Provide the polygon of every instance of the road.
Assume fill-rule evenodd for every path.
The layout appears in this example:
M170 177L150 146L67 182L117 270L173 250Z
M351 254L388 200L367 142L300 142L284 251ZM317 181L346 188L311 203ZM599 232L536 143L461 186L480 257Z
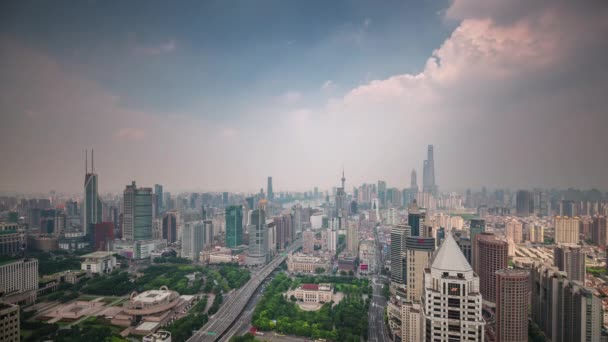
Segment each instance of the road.
M188 340L188 342L205 341L218 341L228 330L236 320L260 285L286 258L287 254L300 248L302 244L302 240L297 240L282 254L260 269L253 273L251 279L229 299L222 305L217 313L210 318L209 322L196 332Z
M371 280L373 291L373 295L371 304L369 308L368 325L368 341L373 342L386 341L390 341L386 329L384 322L384 311L387 305L387 301L383 294L383 286L388 286L388 283L383 279L386 277L374 275ZM376 247L376 269L379 270L384 267L384 261L382 253L382 245L378 239L377 228L375 229Z

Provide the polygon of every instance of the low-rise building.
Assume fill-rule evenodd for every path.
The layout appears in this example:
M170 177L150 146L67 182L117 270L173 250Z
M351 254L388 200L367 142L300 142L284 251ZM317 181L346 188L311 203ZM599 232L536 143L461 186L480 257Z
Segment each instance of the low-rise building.
M303 284L298 287L294 292L294 296L299 300L306 303L326 303L332 301L333 297L333 288L332 284L326 284Z
M170 332L162 330L160 330L155 333L150 333L152 334L147 335L143 338L142 342L170 342L172 341Z
M329 269L330 265L328 261L324 258L316 256L311 256L299 253L295 253L288 256L287 260L288 272L293 273L314 273L317 268L322 268L326 271Z
M98 274L103 274L112 272L117 266L116 257L114 256L114 252L97 251L83 256L84 260L81 264L81 269L89 273Z

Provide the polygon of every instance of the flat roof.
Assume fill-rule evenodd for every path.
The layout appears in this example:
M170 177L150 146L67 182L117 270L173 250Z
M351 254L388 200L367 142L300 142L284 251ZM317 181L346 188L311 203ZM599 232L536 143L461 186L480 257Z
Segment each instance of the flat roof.
M150 290L141 293L135 296L132 300L133 301L147 303L152 303L164 300L168 298L171 294L174 291L156 290Z
M138 327L137 325L136 330L143 331L152 331L161 324L157 322L142 322Z
M115 253L116 252L101 251L98 251L91 253L80 256L83 258L102 258L114 255Z

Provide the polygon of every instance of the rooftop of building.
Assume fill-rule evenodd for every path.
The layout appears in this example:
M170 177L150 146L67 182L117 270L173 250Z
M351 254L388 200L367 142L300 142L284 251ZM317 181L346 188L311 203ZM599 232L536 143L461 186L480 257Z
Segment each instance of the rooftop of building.
M80 257L87 259L99 259L109 257L115 254L115 252L101 251L97 251L95 252L83 255Z
M332 284L326 283L322 283L320 284L301 284L300 287L302 290L313 291L331 291L333 287Z
M162 288L158 290L149 290L136 295L131 298L131 302L137 302L147 304L152 304L169 300L176 292L169 290L165 288L163 290Z
M446 234L446 238L433 258L432 268L443 271L462 272L473 272L473 270L468 262L451 234Z

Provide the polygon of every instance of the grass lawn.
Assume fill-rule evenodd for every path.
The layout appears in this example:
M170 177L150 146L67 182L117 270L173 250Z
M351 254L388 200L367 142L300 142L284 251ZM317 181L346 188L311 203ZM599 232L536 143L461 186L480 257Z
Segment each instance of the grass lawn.
M92 301L101 296L87 295L81 295L76 299L79 301Z

